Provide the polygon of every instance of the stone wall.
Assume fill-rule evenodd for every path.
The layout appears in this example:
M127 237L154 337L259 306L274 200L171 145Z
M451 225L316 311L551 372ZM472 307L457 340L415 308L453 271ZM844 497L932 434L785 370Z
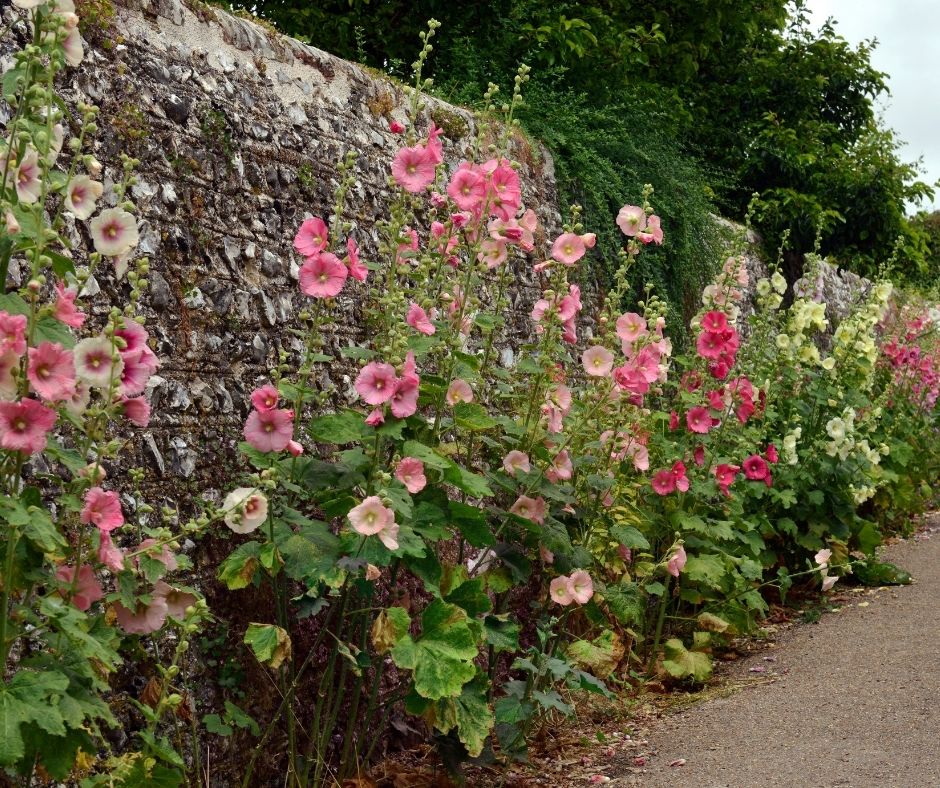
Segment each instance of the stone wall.
M337 164L351 148L359 153L355 187L349 197L348 216L367 260L375 252L375 220L385 214L391 159L400 142L389 130L390 119L406 120L407 97L400 86L365 69L208 6L176 0L135 0L119 5L113 25L86 42L86 62L70 72L63 87L69 102L90 101L102 108L94 151L109 173L120 172L119 153L124 151L141 160L133 196L141 212L141 252L151 258L151 286L142 303L161 367L148 392L155 410L151 427L135 435L135 446L123 455L128 466L148 467L154 491L178 498L224 485L248 409L247 393L265 377L282 346L296 351L297 340L287 332L294 314L308 299L297 291L297 257L290 248L293 235L305 216L330 214ZM559 226L551 157L521 140L514 141L513 156L522 163L525 200L549 228ZM421 132L432 117L445 131L445 155L452 167L463 157L476 130L472 114L429 98ZM363 285L350 281L344 291L330 343L335 350L355 337ZM321 386L335 387L337 401L349 396L351 369L324 368ZM119 303L127 287L106 270L89 288L109 291ZM533 301L531 275L521 270L516 298ZM84 225L70 228L77 248L89 246ZM105 201L114 202L111 182L106 180Z

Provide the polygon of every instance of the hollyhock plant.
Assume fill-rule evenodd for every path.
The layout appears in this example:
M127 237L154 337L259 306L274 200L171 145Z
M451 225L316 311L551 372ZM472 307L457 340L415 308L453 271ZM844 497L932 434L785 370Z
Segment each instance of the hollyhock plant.
M119 381L124 369L124 363L120 355L115 353L112 342L106 336L97 336L84 339L77 343L73 350L73 356L76 375L79 379L96 388L106 389Z
M108 533L124 525L124 518L118 494L113 491L104 491L99 485L89 489L84 495L84 505L80 514L80 521L85 524L93 524L102 532Z
M124 568L125 555L123 550L115 545L109 533L101 531L99 537L99 546L97 552L97 558L99 562L115 573L122 571Z
M74 392L76 377L72 353L58 343L45 341L28 350L27 378L34 392L43 399L52 402L62 401L71 397Z
M452 407L459 403L469 403L473 401L473 392L469 384L463 379L457 378L451 382L447 390L445 398L447 403Z
M25 398L16 402L0 402L0 448L12 451L16 451L31 455L44 450L47 443L47 435L56 421L57 415L55 411L30 398Z
M250 396L251 403L255 410L262 412L266 412L277 408L280 399L280 395L277 389L271 384L267 384L253 391Z
M340 293L349 275L349 270L334 254L327 252L319 252L307 259L300 269L299 282L301 291L309 296L317 298L332 298Z
M413 372L403 372L395 387L393 394L390 400L390 408L392 415L399 419L408 417L414 414L417 409L420 380L419 376Z
M815 563L821 568L825 569L827 567L832 556L832 550L827 548L819 550L815 555L814 558Z
M667 562L666 567L667 572L674 577L678 578L687 561L687 554L681 544L672 555Z
M672 471L668 470L660 470L655 473L651 481L651 486L656 493L661 496L665 496L673 493L676 489L676 478Z
M120 402L124 417L136 425L144 428L148 426L151 414L151 408L149 402L143 397L121 397Z
M21 356L26 353L27 348L26 337L26 331L28 319L25 315L11 315L5 311L0 311L0 354L12 353L17 356Z
M647 220L645 211L641 207L633 205L624 205L619 211L616 219L616 223L625 236L634 237L642 230L646 227Z
M636 236L638 240L645 244L653 243L657 245L662 245L664 238L664 234L661 225L660 217L656 215L651 215L647 218L645 228L637 231Z
M360 260L358 244L355 239L351 237L347 239L347 255L343 261L348 269L349 276L358 281L363 282L367 280L369 270L365 264Z
M638 314L633 312L629 312L621 315L616 322L616 334L625 345L631 345L644 336L648 335L646 319Z
M78 309L75 303L77 296L77 292L74 288L68 287L62 281L57 281L55 285L56 299L53 313L55 318L71 328L81 328L85 321L86 315Z
M366 498L359 504L351 509L347 516L354 531L365 536L378 534L393 524L395 519L393 511L384 505L381 498L373 495Z
M96 602L104 598L104 592L90 565L84 563L78 571L78 580L74 580L74 567L64 565L59 567L56 572L55 577L63 586L62 591L63 595L68 596L75 607L82 611L87 611ZM74 583L74 592L70 591Z
M141 541L137 548L132 552L147 556L163 564L167 571L175 571L178 567L178 563L174 554L168 545L159 543L156 539L148 538ZM133 558L135 565L139 566L140 561L138 557Z
M565 606L572 604L574 600L573 590L570 582L570 578L566 576L560 576L555 578L550 582L549 591L552 601L560 605Z
M468 165L461 165L454 173L448 185L447 192L461 211L475 211L483 202L486 196L487 188L485 176Z
M503 458L503 466L506 472L511 476L515 476L517 472L529 473L531 470L530 460L527 454L519 450L512 450Z
M416 494L422 490L427 485L427 479L424 472L424 465L422 461L412 457L406 457L401 460L398 465L395 472L395 477L404 484L409 493Z
M139 601L134 610L130 610L119 602L114 604L114 610L119 626L129 634L148 635L160 630L164 624L168 613L168 605L164 596L154 595L149 604Z
M586 604L592 597L594 593L593 581L589 574L584 570L577 570L570 575L568 582L573 600L579 604Z
M267 498L255 488L247 487L239 487L230 492L223 503L224 521L233 532L240 534L251 533L266 521L269 508Z
M312 257L325 250L328 244L328 228L324 221L317 217L306 219L300 226L293 240L293 245L296 251L305 257Z
M392 175L397 184L409 192L417 194L425 190L435 180L435 160L424 145L419 144L412 147L402 148L396 154L392 163Z
M742 468L746 477L751 480L763 481L768 477L770 470L767 463L764 458L757 454L753 454L742 462Z
M509 509L510 512L524 519L528 519L540 525L544 523L546 512L546 503L544 499L540 497L534 499L525 495L521 495Z
M713 420L707 407L697 406L690 409L686 414L686 422L690 431L701 434L707 434L713 427Z
M677 461L672 467L670 473L674 476L676 489L683 493L689 490L689 481L686 475L686 468L683 462Z
M69 184L65 200L65 208L80 220L87 220L95 211L97 200L103 195L103 184L93 180L88 175L78 175L73 178Z
M284 451L292 439L294 414L292 410L282 409L273 409L265 412L254 411L250 414L244 426L243 434L247 442L255 449L262 452Z
M160 579L154 586L154 598L160 597L165 601L167 608L167 614L180 622L184 621L187 608L193 606L197 600L196 596L188 592L172 587Z
M602 346L596 345L586 349L582 355L582 364L585 371L589 376L604 377L609 375L612 369L614 358L612 353Z
M555 240L551 249L552 257L557 261L569 266L573 265L584 256L586 249L583 239L579 236L573 233L564 233Z
M14 177L16 191L19 202L29 204L37 202L42 194L42 184L40 180L40 169L38 153L34 150L29 150L23 158L16 170Z
M139 239L139 233L136 220L132 214L120 208L110 208L103 211L90 221L89 228L96 250L103 255L111 257L116 257L127 253L137 246Z
M125 397L132 397L144 392L148 382L159 366L159 360L149 347L145 346L132 351L121 351L120 356L122 367L120 374L120 393Z
M391 399L395 394L398 383L398 379L394 368L389 364L381 362L370 362L360 372L356 379L354 386L361 398L369 405L380 405Z
M718 485L723 494L730 497L729 487L732 485L741 469L738 465L726 464L722 463L717 465L714 470L715 477Z

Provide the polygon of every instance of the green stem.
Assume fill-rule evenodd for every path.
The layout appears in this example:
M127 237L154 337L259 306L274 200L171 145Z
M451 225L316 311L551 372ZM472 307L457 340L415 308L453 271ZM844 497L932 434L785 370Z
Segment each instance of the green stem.
M650 653L648 665L648 670L651 670L655 662L660 642L665 618L666 610L669 600L669 590L672 579L667 573L665 585L662 595L656 626L653 645Z

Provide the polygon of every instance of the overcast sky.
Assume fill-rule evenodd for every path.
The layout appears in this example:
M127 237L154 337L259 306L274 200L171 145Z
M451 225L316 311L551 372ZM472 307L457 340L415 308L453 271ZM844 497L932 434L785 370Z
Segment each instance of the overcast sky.
M887 125L895 130L906 145L901 151L902 158L908 162L923 156L923 180L933 184L940 176L940 59L937 54L940 43L940 0L807 0L813 23L817 26L831 16L837 21L836 31L853 44L875 37L879 43L872 56L873 67L890 75L888 82L891 94L882 100L881 110ZM940 192L934 204L940 208Z

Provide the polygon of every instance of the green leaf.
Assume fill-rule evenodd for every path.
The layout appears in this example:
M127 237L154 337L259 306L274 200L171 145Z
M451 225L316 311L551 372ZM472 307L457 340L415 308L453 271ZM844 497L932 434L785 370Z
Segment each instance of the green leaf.
M469 620L465 611L454 605L435 599L428 605L422 616L422 634L417 640L406 634L393 649L390 656L398 667L413 670L415 689L423 697L436 700L446 697L455 697L461 693L463 685L472 680L476 673L476 668L473 662L478 653L475 638L469 626Z
M346 444L358 441L371 434L371 428L364 423L362 414L350 410L339 413L323 415L312 420L308 429L310 436L315 440L323 443Z
M185 764L182 758L166 737L159 737L147 730L138 731L138 735L145 744L145 751L156 756L162 760L174 766L185 768Z
M403 457L413 457L422 461L427 466L439 470L446 470L452 465L451 461L445 458L426 445L414 440L405 441L402 451Z
M366 361L370 360L376 356L376 351L356 345L352 345L340 348L340 353L343 357L358 360L362 360Z
M491 429L497 426L497 422L490 416L482 405L475 403L460 402L454 406L453 411L455 423L460 427L470 432L485 431Z
M229 590L236 590L244 588L251 584L260 564L261 542L250 541L239 546L223 561L219 569L218 579L224 583Z
M0 765L12 765L24 756L25 748L20 728L25 723L34 722L44 731L53 735L65 736L66 731L62 717L57 708L59 697L68 689L69 681L65 675L56 671L35 671L22 669L15 673L9 683L0 683Z
M487 523L485 513L477 507L452 500L449 505L449 509L452 522L458 529L463 537L471 546L479 548L492 546L496 540Z
M689 557L681 573L690 580L714 587L720 586L726 574L726 567L720 556L712 554L702 554Z
M233 732L233 728L223 722L220 716L216 714L208 714L203 717L202 721L207 731L207 732L222 736L230 736Z
M261 735L261 731L257 722L247 713L230 701L226 700L224 704L226 719L230 721L240 728L248 730L256 737Z
M486 741L495 723L495 716L487 701L486 684L484 678L479 677L464 685L458 697L441 699L434 705L434 727L446 734L456 727L459 740L464 744L470 757L478 757L483 750Z
M496 653L517 651L520 647L519 639L521 632L521 625L509 620L509 614L502 614L498 615L487 615L483 622L483 633L488 645L492 646Z
M472 498L481 498L494 495L485 478L466 469L455 463L450 463L444 473L444 480L453 485Z
M697 651L691 651L687 649L680 639L673 638L666 641L664 645L664 655L663 668L671 675L676 678L691 678L697 682L704 682L710 677L712 669L712 661L708 654Z
M610 611L622 626L635 626L642 622L646 613L646 598L642 590L636 583L627 582L614 585L605 586L602 590L602 597Z
M404 637L408 634L412 622L405 608L394 606L381 611L373 623L371 631L372 643L379 655L387 653Z
M716 632L720 633L725 632L731 624L720 617L708 612L702 612L697 618L697 624L703 630L710 632Z
M272 669L278 669L291 654L291 642L288 633L282 628L268 624L250 623L243 640L245 644L250 646L256 658L260 662L269 664Z
M644 535L635 527L626 525L615 525L610 528L610 533L611 537L621 544L630 549L651 550L650 544Z
M475 618L481 614L489 612L492 608L491 600L485 591L485 581L479 577L459 585L446 596L445 601L455 604L465 610L470 617Z
M609 676L614 670L624 655L624 647L620 639L614 632L607 630L598 637L591 641L577 640L568 645L566 652L569 659L576 665L589 670L599 677Z
M62 556L64 550L67 546L67 542L63 535L59 533L47 510L39 507L30 507L28 514L28 520L23 531L25 536L35 547L48 556Z
M543 708L547 710L557 710L566 716L570 716L574 710L572 706L564 702L559 693L555 690L550 690L544 691L536 690L531 693L532 698Z

